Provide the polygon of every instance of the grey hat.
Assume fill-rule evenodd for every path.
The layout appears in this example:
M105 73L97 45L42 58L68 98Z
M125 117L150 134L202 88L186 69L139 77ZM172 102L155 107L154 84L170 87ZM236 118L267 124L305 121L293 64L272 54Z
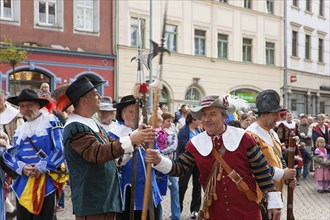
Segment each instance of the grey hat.
M265 113L269 113L276 112L285 111L286 109L281 108L280 103L280 97L278 93L274 90L270 89L266 90L265 90L259 93L256 99L256 106L258 110L256 113L258 114Z
M224 110L228 114L226 115L232 114L235 110L236 109L234 105L228 101L228 95L227 95L220 97L216 95L211 95L209 96L205 96L201 101L201 106L199 107L189 109L194 119L201 120L202 112L203 109L209 107L218 107Z
M100 99L100 111L116 111L116 108L114 108L112 102L112 98L107 96L102 96Z

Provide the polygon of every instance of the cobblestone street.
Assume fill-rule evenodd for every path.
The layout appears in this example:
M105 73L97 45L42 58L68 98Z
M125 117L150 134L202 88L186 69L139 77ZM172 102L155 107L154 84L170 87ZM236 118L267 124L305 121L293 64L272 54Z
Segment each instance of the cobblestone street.
M294 195L294 207L293 205L295 220L330 220L330 193L318 193L315 188L314 184L313 173L305 179L301 179L300 184L296 189ZM74 216L72 214L72 207L70 197L70 193L69 186L67 186L66 191L65 206L66 206L64 211L57 214L58 220L74 220ZM191 184L187 191L184 203L184 209L182 213L182 219L185 220L190 219L190 215L189 210L190 202ZM163 220L170 220L170 201L169 194L165 197L162 203L163 211ZM286 194L288 188L285 187L283 195L284 202L286 203L287 199ZM282 219L286 219L286 205L282 212Z

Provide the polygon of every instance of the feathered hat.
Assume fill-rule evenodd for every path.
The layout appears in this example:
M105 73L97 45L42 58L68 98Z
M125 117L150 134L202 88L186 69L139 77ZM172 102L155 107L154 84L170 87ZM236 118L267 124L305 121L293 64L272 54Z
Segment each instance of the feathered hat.
M212 95L208 96L205 96L201 101L201 106L189 109L194 119L201 120L202 112L203 109L209 107L218 107L224 110L228 114L226 115L232 114L235 110L236 109L234 105L228 101L228 97L230 97L227 95L220 97L216 95Z
M65 92L65 94L61 95L58 99L56 106L57 111L60 112L64 111L71 105L77 101L83 96L90 91L100 85L104 83L104 81L94 81L94 84L89 80L85 77L82 77L75 81L69 86Z

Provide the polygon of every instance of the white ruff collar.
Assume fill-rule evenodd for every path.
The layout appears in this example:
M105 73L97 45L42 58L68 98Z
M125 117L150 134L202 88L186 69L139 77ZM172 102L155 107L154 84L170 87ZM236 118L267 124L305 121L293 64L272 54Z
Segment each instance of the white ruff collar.
M17 128L15 132L14 137L18 137L17 138L16 144L19 144L21 140L25 140L28 137L33 137L31 136L35 135L38 137L44 136L48 134L46 129L50 127L51 127L50 121L54 121L55 120L54 115L45 114L41 114L39 117L32 121L28 121L24 123Z
M282 122L287 128L291 129L295 129L295 125L296 125L295 121L292 121L290 124L286 121L282 121Z
M273 147L274 147L273 139L271 137L267 130L263 129L257 122L255 122L249 126L246 130L251 132L258 136L260 138L264 141L269 145ZM270 131L277 142L280 143L280 141L276 132L272 129L270 129Z
M0 123L1 125L5 125L9 123L18 115L19 112L20 111L10 105L6 103L5 106L6 106L4 111L1 113L0 114Z
M228 125L226 130L222 135L224 146L227 150L232 152L236 150L238 148L242 138L245 133L245 130L229 126ZM207 133L208 132L204 131L191 139L191 142L202 156L206 156L210 154L212 150L213 146L212 139Z
M120 138L120 137L124 137L127 136L133 132L132 129L122 124L118 126L117 126L110 130L110 132L114 134L115 135Z
M96 121L92 118L88 118L81 116L77 114L71 114L64 126L65 127L71 123L76 122L83 124L89 127L95 132L99 132L99 127L97 125Z

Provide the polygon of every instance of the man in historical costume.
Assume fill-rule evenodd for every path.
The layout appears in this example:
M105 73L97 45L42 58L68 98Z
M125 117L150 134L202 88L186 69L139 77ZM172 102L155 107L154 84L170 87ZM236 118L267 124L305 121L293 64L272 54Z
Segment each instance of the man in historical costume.
M24 122L22 115L19 112L19 110L13 107L8 103L6 103L7 95L5 91L1 90L0 91L0 130L7 134L8 136L9 145L6 146L11 146L13 142L14 131L16 130L18 126L23 124ZM9 199L8 195L9 193L9 188L11 184L11 178L6 174L4 185L5 206L7 214L7 219L10 219L16 215L16 209L12 204Z
M82 77L71 84L63 95L59 99L57 105L57 109L63 111L72 104L75 110L65 124L63 141L65 148L65 155L70 173L70 182L73 211L77 220L110 220L115 219L115 214L122 211L122 201L120 191L118 172L115 163L115 159L121 156L125 153L129 153L133 151L133 145L153 140L155 136L155 130L148 128L140 130L129 136L122 137L118 140L114 140L110 138L105 130L91 117L100 109L100 96L95 88L102 82L93 84L86 78Z
M146 161L154 164L154 168L169 175L181 176L197 166L200 172L200 181L204 191L204 202L200 217L204 219L217 219L220 217L224 219L261 219L261 214L259 206L256 201L256 184L257 182L261 190L267 191L268 197L268 219L280 219L282 204L280 192L276 191L272 176L272 168L269 167L267 161L260 148L252 137L245 132L245 130L225 125L227 116L235 111L235 107L228 101L227 96L207 96L202 99L201 106L190 110L195 119L201 120L205 131L192 138L188 143L185 151L174 161L161 156L157 150L147 149ZM243 192L237 187L244 188Z
M256 106L258 110L258 117L257 121L252 124L246 129L249 134L255 139L257 143L260 147L267 160L269 165L274 168L274 173L273 177L275 185L277 191L282 192L283 186L283 182L289 180L294 180L296 172L295 169L284 169L286 165L282 155L281 143L276 133L273 129L276 125L276 123L279 119L279 112L284 111L279 105L280 101L280 97L276 91L269 89L259 93L256 99ZM259 201L262 197L261 191L258 191L258 195ZM295 180L294 182L289 185L295 185ZM262 201L266 201L265 197Z
M285 120L281 121L278 126L277 131L278 136L281 142L285 144L285 148L282 149L285 150L288 148L289 144L289 137L292 136L299 137L298 126L298 124L292 119L292 115L290 111L285 111Z
M299 138L298 124L293 120L292 121L292 116L291 112L287 110L286 112L285 110L285 120L281 122L278 126L277 131L278 137L282 144L283 142L284 144L283 148L282 146L283 156L286 162L287 160L287 149L289 146L289 138L292 136L298 140ZM297 178L297 185L299 185L299 180L301 172L303 165L303 161L300 150L299 151L298 144L295 148L295 165L297 172L296 176Z
M99 121L101 126L108 132L112 129L113 129L118 125L116 121L115 120L116 112L116 108L113 107L113 105L111 97L106 96L102 96L100 99L100 108L98 112L97 111L98 121Z
M56 193L61 189L59 184L55 183L48 173L52 172L58 168L64 160L62 140L62 134L63 130L58 119L53 115L41 113L40 109L49 103L48 99L39 98L36 92L30 89L25 89L17 96L8 98L8 102L18 106L22 115L27 121L22 125L17 128L14 135L13 146L5 151L3 158L6 165L17 173L18 175L14 182L12 187L17 199L17 219L56 219L55 209L56 205Z
M117 105L117 111L116 118L120 124L114 129L110 130L110 135L116 139L131 135L135 133L136 125L139 120L136 115L136 99L133 95L129 95L123 97ZM117 215L117 220L124 220L129 219L130 207L131 192L132 180L132 169L134 165L132 157L133 155L131 151L118 160L119 167L120 179L120 185L123 197L124 205L123 209L123 213ZM137 154L136 173L135 205L134 219L141 219L143 203L144 188L146 179L146 165L144 160L145 154L145 150L141 144L136 147ZM160 219L160 203L162 199L156 180L154 170L152 172L152 184L153 200L155 219Z

